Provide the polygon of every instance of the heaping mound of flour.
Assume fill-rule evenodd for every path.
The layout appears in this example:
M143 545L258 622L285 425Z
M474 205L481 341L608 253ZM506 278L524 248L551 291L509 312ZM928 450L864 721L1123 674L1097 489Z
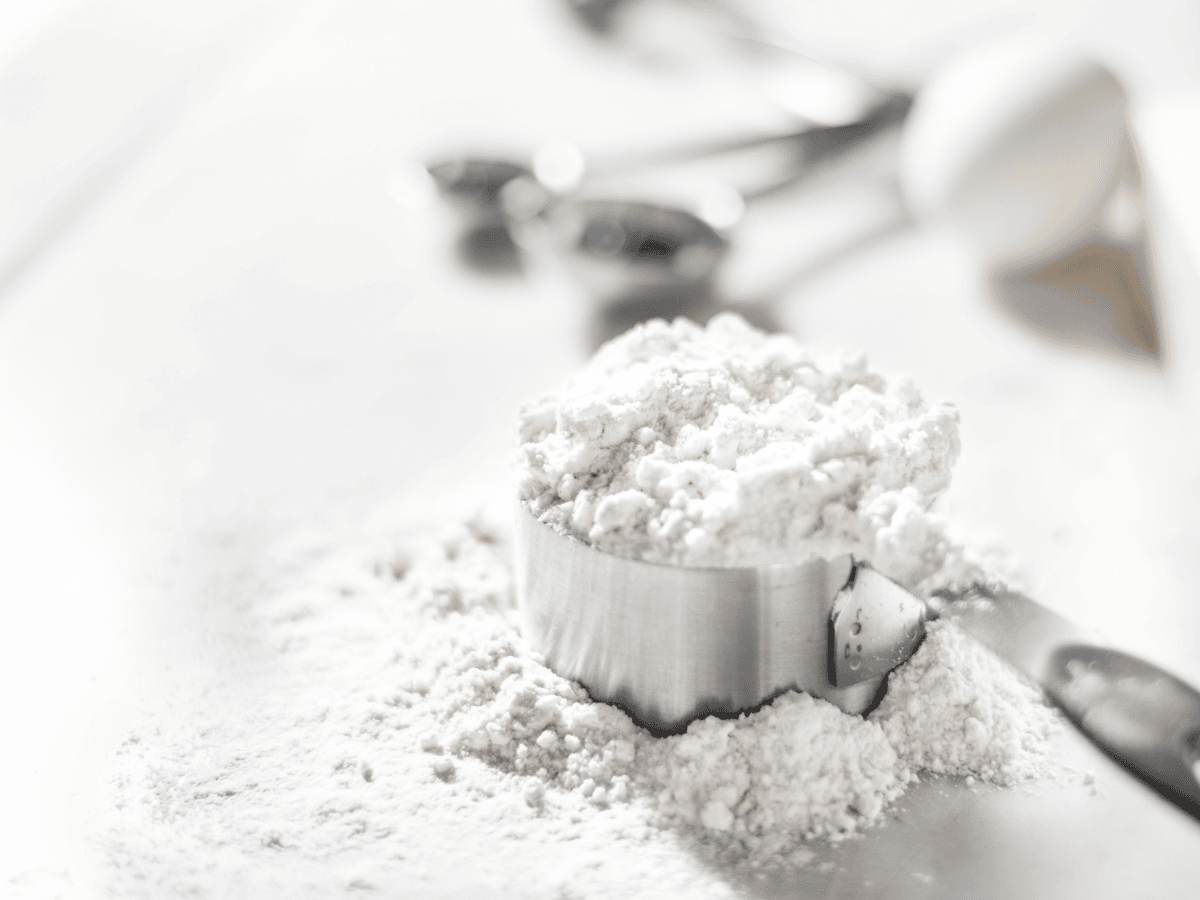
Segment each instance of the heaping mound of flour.
M298 563L287 587L254 605L247 624L268 651L261 672L208 690L209 708L180 710L179 722L159 721L131 736L122 749L108 832L112 894L123 897L202 897L461 896L710 898L736 896L744 868L773 868L813 856L810 838L838 839L884 819L888 806L920 771L956 773L1003 785L1033 777L1046 767L1055 719L1031 688L952 628L935 623L919 652L894 675L884 706L865 720L802 694L787 694L751 716L696 721L684 735L658 739L544 666L516 633L508 527L477 520L438 527L425 523L390 529Z
M618 555L689 566L752 566L850 554L913 587L947 564L942 522L928 510L947 485L959 450L957 410L946 403L927 407L909 380L885 378L869 369L863 357L823 358L786 335L769 335L726 313L702 328L684 319L646 322L607 344L559 391L526 405L521 411L519 495L543 522Z

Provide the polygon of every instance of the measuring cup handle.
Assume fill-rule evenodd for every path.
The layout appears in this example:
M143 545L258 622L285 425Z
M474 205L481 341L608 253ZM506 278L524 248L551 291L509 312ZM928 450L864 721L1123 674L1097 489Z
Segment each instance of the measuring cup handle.
M1119 651L1090 645L1077 644L1060 647L1055 653L1044 687L1079 729L1104 752L1167 799L1192 816L1200 820L1200 692L1174 676L1141 659Z

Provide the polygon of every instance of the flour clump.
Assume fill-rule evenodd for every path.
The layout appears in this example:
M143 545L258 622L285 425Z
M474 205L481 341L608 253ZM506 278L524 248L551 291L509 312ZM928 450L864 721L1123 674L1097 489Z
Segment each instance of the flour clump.
M711 831L724 833L760 859L793 850L799 841L815 837L840 838L878 820L885 806L903 792L911 775L878 724L844 713L831 704L802 693L789 693L752 715L732 721L709 718L693 723L684 735L666 740L667 751L659 762L655 774L664 786L658 798L662 815L696 823Z
M1053 715L1016 675L948 625L932 624L928 641L894 676L884 704L866 720L794 691L737 720L702 719L681 735L658 738L550 669L522 642L516 626L508 524L474 520L406 522L340 545L297 567L277 592L259 598L247 612L245 627L267 650L251 697L239 674L213 687L208 706L151 721L121 747L106 832L112 893L123 897L200 896L357 897L369 883L401 896L530 896L716 898L737 896L735 870L803 864L820 846L884 821L889 807L922 772L967 776L1003 786L1039 776L1048 766ZM700 861L719 857L719 870Z
M767 335L729 313L702 327L685 320L648 322L607 343L561 390L524 406L520 416L519 496L544 523L608 552L650 561L693 566L742 566L799 562L851 553L912 586L927 578L942 562L938 552L945 538L929 506L949 484L951 468L959 452L958 413L949 403L926 406L909 380L886 378L868 368L864 357L823 357L784 335Z

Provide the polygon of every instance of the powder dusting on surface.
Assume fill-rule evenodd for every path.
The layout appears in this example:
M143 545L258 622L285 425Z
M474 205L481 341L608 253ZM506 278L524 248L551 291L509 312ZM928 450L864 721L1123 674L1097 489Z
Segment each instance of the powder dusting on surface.
M868 721L803 694L789 693L751 716L696 721L684 735L655 739L613 706L591 702L582 688L552 673L523 645L516 628L507 527L475 519L463 524L396 527L294 565L288 586L251 610L252 625L268 652L254 684L228 684L228 697L213 689L212 707L132 734L121 749L106 840L112 894L124 897L350 896L378 888L384 896L461 897L480 893L517 897L720 897L737 895L750 872L804 862L813 838L838 839L885 820L887 808L921 771L954 772L1001 784L1035 777L1047 758L1052 716L1014 674L947 627L936 626L911 662L897 672L884 705Z
M873 372L862 357L822 356L786 335L769 335L726 313L702 328L685 319L646 322L605 345L558 391L526 405L520 414L520 496L544 523L611 553L650 561L699 566L753 566L851 554L914 588L946 566L944 523L928 509L947 486L959 449L957 409L947 403L926 406L910 381Z
M284 588L250 606L247 626L265 651L254 672L215 683L207 707L161 718L124 742L114 776L106 843L112 894L123 897L330 897L377 891L393 897L737 897L758 873L806 864L823 847L885 821L888 808L923 771L1008 785L1037 777L1048 763L1055 717L1016 675L949 626L935 623L914 658L891 675L887 698L867 720L795 691L737 719L696 720L681 736L653 737L614 706L593 702L581 686L555 674L523 643L517 628L508 525L482 517L394 523L355 541L295 557ZM872 373L861 359L822 361L788 338L766 336L735 317L718 317L705 329L683 321L650 323L607 345L563 392L528 406L522 416L521 495L543 522L613 552L680 564L746 565L852 553L918 590L980 576L929 506L946 486L958 446L954 409L924 406L912 385Z

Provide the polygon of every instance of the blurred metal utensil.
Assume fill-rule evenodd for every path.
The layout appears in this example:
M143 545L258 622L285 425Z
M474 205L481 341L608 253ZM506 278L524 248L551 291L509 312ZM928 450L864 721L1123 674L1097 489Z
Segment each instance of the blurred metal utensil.
M1045 47L985 48L934 78L901 131L900 181L907 207L893 222L901 225L910 213L921 219L947 219L970 239L990 274L996 299L1018 320L1060 344L1114 353L1124 358L1161 360L1158 277L1152 231L1144 211L1145 184L1128 121L1128 96L1119 81L1098 62Z
M606 191L619 197L637 175L660 180L669 168L689 164L712 164L740 170L744 186L728 186L723 197L734 197L732 216L728 200L719 212L704 209L704 198L696 198L694 211L719 227L731 227L737 220L743 203L769 196L834 170L872 145L884 141L895 142L912 101L905 95L889 96L860 121L837 126L813 126L783 134L761 135L609 157L587 163L578 148L561 141L540 147L529 165L500 157L461 156L439 159L426 167L441 193L464 215L464 228L460 243L465 263L482 272L510 272L520 267L509 225L525 221L551 204L558 197L571 195L585 186L592 195ZM655 214L643 203L639 213L653 219L632 228L651 242L675 247L672 230L681 218L663 204ZM697 260L683 252L680 273L690 282ZM612 254L611 261L643 265L637 255ZM663 285L668 271L660 267L635 270L639 272L659 271ZM775 156L771 163L764 165L764 152ZM842 179L851 183L856 175L845 172ZM649 232L662 227L662 234L651 238Z
M862 195L846 199L851 202L808 248L788 248L786 236L813 230L805 204L778 197L770 210L752 212L732 230L717 229L690 211L658 204L569 198L552 206L534 225L539 234L537 239L521 238L527 246L541 247L555 255L592 301L594 347L646 318L672 318L682 315L702 323L724 309L736 311L767 331L780 329L775 306L779 296L801 279L910 224L910 217L887 187L855 192L878 195L864 205ZM849 211L856 213L852 222L845 219Z
M648 315L707 313L724 303L713 281L728 248L711 236L683 228L683 221L707 221L721 242L729 239L745 205L825 177L846 186L897 171L906 205L883 223L872 220L844 246L861 246L864 236L885 234L911 220L945 218L970 237L993 275L996 298L1017 318L1058 342L1158 359L1162 346L1157 324L1158 286L1152 238L1143 210L1144 183L1127 120L1128 97L1116 77L1088 58L1018 45L1016 50L985 48L933 78L910 116L908 95L890 96L860 121L845 125L806 128L782 135L758 136L594 163L585 180L582 156L573 147L571 193L582 188L582 198L556 199L556 187L539 181L537 169L495 160L490 171L461 181L475 191L477 208L490 210L482 225L500 232L508 226L495 205L518 199L504 214L518 224L553 206L545 221L562 233L552 245L602 307L622 310L611 324L634 320L640 303ZM719 190L685 199L638 196L629 177L639 171L658 187L680 170L718 160L739 162L749 174L714 183ZM655 259L630 244L602 254L581 235L612 234L614 222L642 248L658 247ZM887 150L873 171L854 167L890 142L900 147L898 164ZM774 154L768 164L754 158L759 151ZM586 221L590 215L599 217L590 232Z
M517 179L532 179L533 172L524 165L501 158L481 158L465 156L446 158L427 165L426 169L441 194L450 200L463 217L463 225L458 242L459 259L470 269L485 274L515 274L522 270L520 252L514 240L501 201L504 188Z
M773 163L782 174L764 177L762 161L750 154L738 160L744 171L726 166L720 172L731 180L718 182L697 169L665 171L643 179L596 178L578 196L555 199L538 212L536 197L523 214L513 209L519 243L555 254L593 302L595 343L602 342L644 318L686 316L703 322L722 309L735 309L771 331L779 327L773 304L779 293L832 258L910 222L888 175L895 171L896 128L903 119L906 103L887 104L874 119L861 125L818 130L821 138L838 131L838 151L830 153L823 139L808 143L808 131L795 143L772 142L771 146L795 155ZM848 192L877 194L882 202L855 207L863 217L847 224L840 215L804 239L811 248L789 246L786 239L808 215L808 207L829 209L829 198ZM643 199L622 201L589 196L602 185L618 196L642 195ZM515 200L522 181L511 182L505 200ZM725 264L732 251L734 278L727 277Z
M524 165L501 158L480 158L468 156L447 158L427 165L427 170L441 192L451 200L472 206L498 207L501 189L512 180L521 176L532 177L532 171Z
M1057 343L1155 359L1161 354L1158 324L1159 289L1152 234L1144 212L1145 184L1128 117L1129 97L1120 81L1102 64L1039 39L1011 38L983 47L946 64L930 81L916 103L903 137L901 160L906 197L920 218L945 220L967 235L992 278L996 298L1008 313Z
M565 0L566 6L577 18L582 25L589 30L599 35L609 35L614 28L617 12L628 0Z
M728 248L728 241L711 226L690 212L650 204L581 199L554 206L545 214L553 239L564 251L561 255L567 266L589 285L595 297L614 297L636 288L655 288L708 281Z

